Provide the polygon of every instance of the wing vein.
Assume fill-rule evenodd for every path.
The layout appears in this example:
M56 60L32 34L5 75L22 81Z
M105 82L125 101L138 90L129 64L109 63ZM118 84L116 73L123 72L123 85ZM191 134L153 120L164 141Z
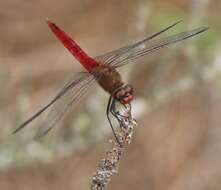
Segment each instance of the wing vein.
M66 93L75 86L80 83L84 81L85 80L86 80L90 77L92 77L92 75L89 75L89 74L85 76L81 76L75 80L72 81L67 83L53 99L47 104L37 112L28 119L25 121L20 125L13 131L13 134L16 133L21 130L25 127L31 122L39 116L44 112L50 107Z
M170 45L184 40L190 38L207 30L209 28L207 27L202 27L188 31L180 33L167 37L153 41L152 43L147 45L145 44L140 44L140 46L134 48L134 50L132 50L126 54L122 54L119 58L114 60L111 64L111 66L116 67L122 66L126 64L132 60L136 59L149 53L151 53L162 48Z

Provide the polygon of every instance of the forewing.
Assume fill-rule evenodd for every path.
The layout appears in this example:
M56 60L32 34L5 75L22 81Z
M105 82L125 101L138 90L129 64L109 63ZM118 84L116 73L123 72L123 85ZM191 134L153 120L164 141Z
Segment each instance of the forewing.
M96 60L103 63L108 64L112 63L112 62L131 50L143 44L148 42L152 39L168 30L176 25L182 21L178 21L165 28L160 31L153 34L142 40L128 46L125 46L118 49L104 54L99 56L95 57Z
M184 40L190 38L207 30L208 30L208 27L201 27L192 30L183 32L178 34L163 38L157 40L147 41L144 40L139 43L128 51L127 51L123 53L119 56L114 59L110 62L108 64L116 68L132 62L136 59L150 53L152 53L164 47L166 47L170 45Z
M49 131L53 129L60 120L62 120L66 113L73 109L75 105L79 102L79 100L83 98L86 93L93 85L96 81L96 78L93 76L91 75L89 76L79 83L73 86L68 92L64 94L62 98L57 101L53 106L49 112L45 120L41 124L38 131L37 130L36 138L42 137L42 136L46 135Z
M25 121L14 130L13 133L16 133L22 129L30 124L30 123L41 115L45 113L50 108L58 101L62 101L67 95L74 92L74 89L78 88L80 85L82 89L83 88L87 86L87 81L92 79L93 77L91 74L87 73L77 73L74 78L66 83L63 87L50 102L43 107L37 112L30 117L30 118Z

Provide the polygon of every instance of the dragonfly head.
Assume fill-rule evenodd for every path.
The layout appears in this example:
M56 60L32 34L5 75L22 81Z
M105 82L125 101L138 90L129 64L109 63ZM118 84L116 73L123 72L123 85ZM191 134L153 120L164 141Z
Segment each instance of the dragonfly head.
M119 88L118 88L114 94L114 98L115 98L121 102L122 104L126 104L130 103L133 99L134 98L133 93L133 87L131 85L127 84L125 85L124 85Z

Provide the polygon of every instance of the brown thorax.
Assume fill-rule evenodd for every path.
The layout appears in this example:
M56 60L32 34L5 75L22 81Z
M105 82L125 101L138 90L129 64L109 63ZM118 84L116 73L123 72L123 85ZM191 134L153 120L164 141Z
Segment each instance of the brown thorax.
M133 88L131 85L123 83L120 75L117 70L107 65L99 64L98 62L99 66L94 68L93 71L94 75L100 76L99 77L97 80L101 87L116 99L125 104L130 102L133 98Z

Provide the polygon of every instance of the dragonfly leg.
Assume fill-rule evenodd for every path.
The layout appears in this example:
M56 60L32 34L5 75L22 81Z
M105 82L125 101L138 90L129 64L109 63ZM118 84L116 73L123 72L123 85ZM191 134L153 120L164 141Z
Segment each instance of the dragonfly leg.
M131 114L131 105L130 103L126 104L122 104L121 102L121 104L124 108L126 112L127 113L130 115L126 116L125 116L121 114L120 113L116 108L116 106L115 108L116 102L118 100L114 99L112 102L110 109L110 111L115 118L117 119L120 124L124 122L123 121L130 119L132 117Z
M112 123L111 120L109 113L110 115L110 111L112 114L112 110L111 112L113 104L115 104L115 103L114 99L111 95L110 98L109 98L106 112L107 118L113 133L116 140L119 145L121 146L121 144L117 136Z
M117 110L115 106L116 105L116 101L114 98L113 100L110 107L110 111L113 116L117 119L120 124L122 120L122 118L125 118L125 116L121 115L119 111Z

